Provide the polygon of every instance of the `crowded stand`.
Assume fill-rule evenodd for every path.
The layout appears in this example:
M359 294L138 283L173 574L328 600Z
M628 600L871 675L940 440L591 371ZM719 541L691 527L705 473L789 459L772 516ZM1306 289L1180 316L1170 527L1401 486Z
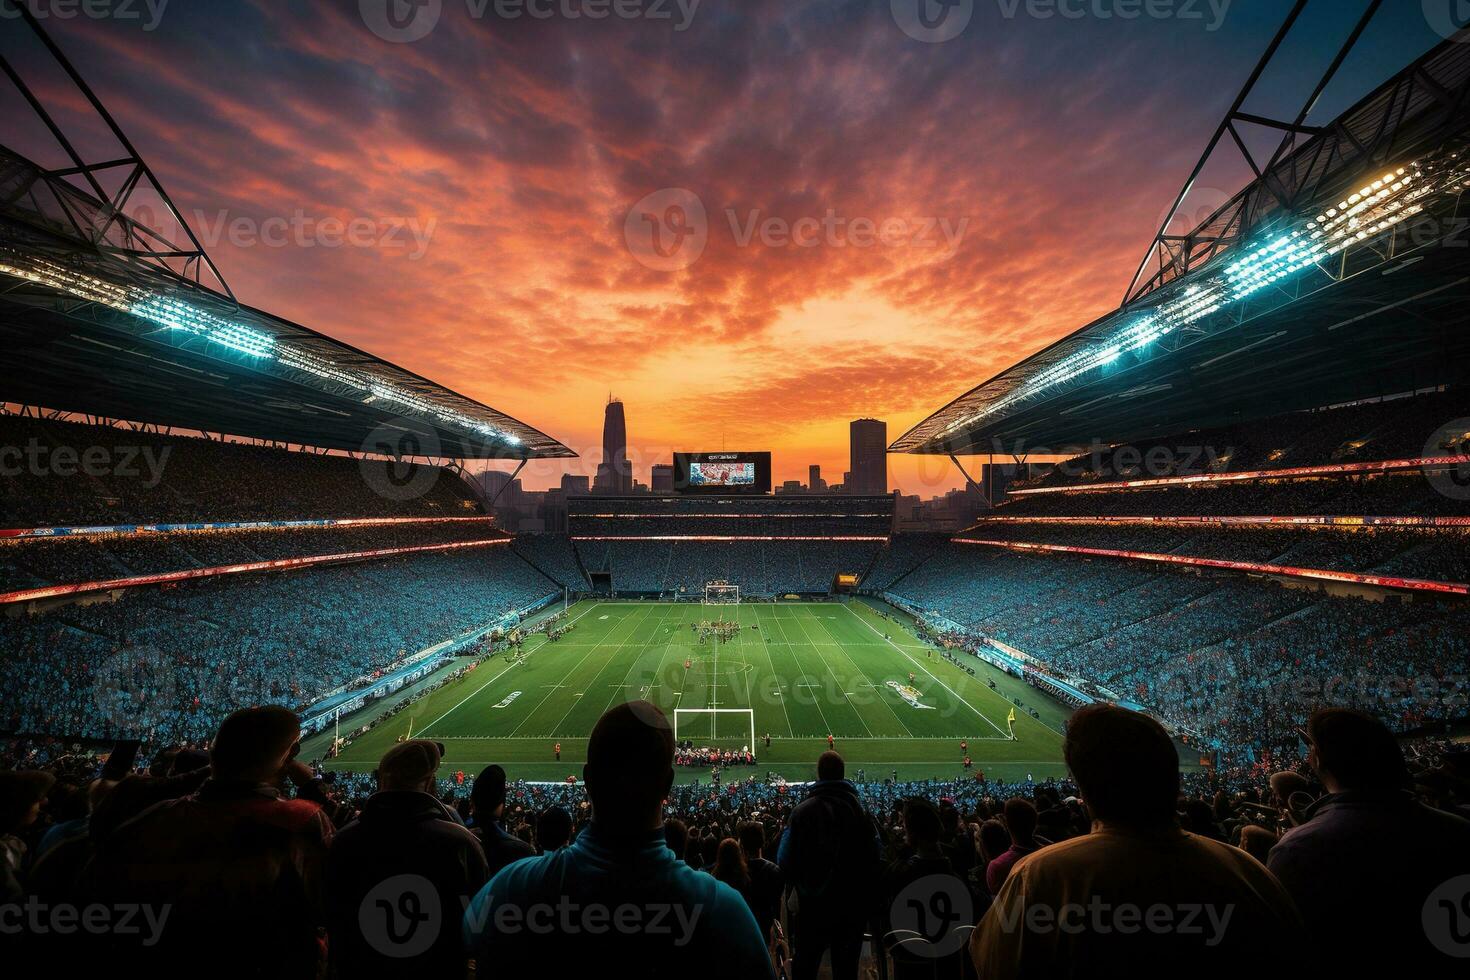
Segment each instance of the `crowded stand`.
M719 580L738 584L742 595L754 597L788 593L828 594L838 573L864 574L882 549L883 542L829 540L821 541L742 540L717 542L694 540L649 540L579 541L574 541L583 565L589 573L610 575L612 592L619 595L656 595L696 598L703 596L705 583Z
M496 764L446 780L437 742L406 740L386 750L373 775L326 772L296 757L297 719L283 708L247 708L222 720L207 745L170 745L139 759L72 752L50 743L11 742L0 787L3 901L27 909L44 903L170 905L171 915L144 930L68 933L23 925L18 941L101 969L186 968L209 956L218 975L448 976L523 971L553 959L567 976L590 975L609 955L632 956L650 976L811 977L829 954L831 976L852 980L865 958L902 976L1054 976L1079 963L1106 976L1138 971L1136 931L1085 917L1065 931L1030 928L1023 944L1008 921L1018 903L1057 911L1084 899L1095 909L1230 909L1212 929L1174 930L1168 968L1235 977L1259 965L1264 951L1286 972L1345 969L1384 957L1411 975L1446 975L1454 953L1420 915L1447 881L1470 871L1470 752L1439 740L1396 741L1378 721L1344 708L1320 709L1300 721L1313 752L1307 765L1181 775L1179 753L1163 729L1145 715L1104 704L1079 710L1066 735L1067 780L903 782L850 773L838 752L822 754L807 785L748 777L671 787L681 751L657 707L640 702L611 707L592 730L584 781L527 785ZM565 925L527 931L498 912L558 899L582 909L656 901L707 910L686 932L635 930L618 935ZM438 942L408 948L364 930L360 911L391 876L422 876L438 899L409 909L449 918ZM963 941L913 940L906 897L921 879ZM1388 838L1398 847L1394 861L1362 861L1363 847ZM210 924L231 922L229 940Z
M517 535L512 544L514 552L559 584L575 593L587 591L589 584L566 535L539 533L528 533Z
M726 498L716 496L574 497L568 498L568 523L573 539L632 537L857 537L886 538L892 529L893 499L884 496L783 494L768 497L748 496Z
M254 530L176 532L167 534L113 534L0 541L0 593L54 584L108 580L265 561L472 542L501 541L507 536L487 520L479 520L334 527L273 528Z
M956 625L959 641L976 649L987 637L1015 647L1056 669L1089 680L1153 710L1177 731L1190 732L1228 763L1261 758L1294 758L1300 751L1294 728L1304 712L1323 704L1344 703L1371 711L1402 732L1462 718L1470 701L1462 665L1470 661L1470 604L1457 600L1370 598L1332 594L1234 574L1204 574L1129 561L1065 555L1028 555L956 543L893 584L886 594L899 603Z
M5 451L6 478L0 482L0 507L7 528L173 522L306 519L310 518L467 516L482 513L475 494L460 476L436 466L431 480L421 472L423 465L291 451L267 446L0 413L0 445ZM416 488L412 495L392 491L405 485Z
M1429 455L1456 455L1469 453L1465 440L1470 433L1451 432L1437 438L1451 421L1470 417L1470 389L1458 388L1249 420L1237 425L1192 431L1103 448L1096 458L1090 453L1051 467L1033 479L1011 485L1013 490L1047 487L1082 486L1135 479L1324 466L1358 462L1419 459Z
M1465 528L1428 529L1395 527L1301 528L1290 525L1191 525L1187 526L1139 525L1000 523L982 522L961 538L1017 545L1024 544L1113 550L1305 568L1381 574L1454 583L1470 583L1470 532Z
M1061 517L1084 518L1152 517L1361 516L1470 517L1470 494L1463 497L1439 493L1418 470L1402 474L1254 481L1242 483L1202 484L1143 489L1124 493L1047 494L1014 496L996 507L993 516L1007 520Z
M0 666L8 680L0 714L0 731L89 738L128 736L154 743L205 739L226 713L241 705L266 701L302 707L354 678L382 669L419 650L508 618L560 592L552 582L503 546L438 553L425 553L296 571L199 582L168 589L132 588L113 601L63 606L37 615L0 618Z

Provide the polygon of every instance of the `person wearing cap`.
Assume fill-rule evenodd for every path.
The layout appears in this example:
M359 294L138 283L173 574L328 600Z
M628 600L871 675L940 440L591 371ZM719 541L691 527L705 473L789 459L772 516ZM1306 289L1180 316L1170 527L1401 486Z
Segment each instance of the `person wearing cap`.
M154 804L94 841L96 850L81 886L87 901L116 907L127 903L163 916L156 935L147 930L99 937L105 959L96 965L111 974L196 973L202 969L212 977L255 976L317 978L324 964L319 932L324 923L323 894L325 861L332 825L315 803L281 795L287 779L299 785L311 782L311 771L298 761L300 726L296 713L280 705L238 709L222 721L209 750L209 776L194 793Z
M382 757L376 772L378 789L364 805L358 818L334 835L327 862L327 897L329 948L337 974L342 977L464 977L466 964L458 929L460 911L487 879L487 866L480 843L433 794L443 752L436 742L412 739L395 745ZM431 931L432 940L420 930Z
M756 922L739 892L677 859L664 833L663 806L674 780L674 742L667 717L654 705L641 701L618 705L605 712L591 732L583 774L592 807L592 822L570 846L507 866L481 890L465 913L463 933L481 976L539 976L549 971L567 977L600 976L619 969L651 977L737 978L746 980L774 977L772 965Z
M53 785L54 777L48 773L36 771L0 771L0 900L7 903L18 900L22 895L21 872L26 859L27 847L19 834L37 821L41 807Z
M533 846L506 832L501 824L505 804L507 777L502 766L492 764L484 768L474 782L471 792L472 831L481 843L487 863L488 877L492 877L510 863L536 854Z

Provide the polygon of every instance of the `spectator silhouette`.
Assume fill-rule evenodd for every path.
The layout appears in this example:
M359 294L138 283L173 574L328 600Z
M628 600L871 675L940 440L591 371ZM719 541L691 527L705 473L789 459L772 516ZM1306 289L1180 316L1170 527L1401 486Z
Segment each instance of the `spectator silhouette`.
M210 749L210 776L195 793L155 804L120 825L96 844L96 854L86 875L91 900L105 905L138 904L156 918L135 936L111 935L107 972L142 975L141 971L196 972L204 963L213 977L257 976L314 978L320 974L324 868L332 826L315 802L281 798L284 780L308 782L310 771L295 761L300 733L297 714L282 706L239 709L222 722Z
M377 770L378 791L369 798L357 819L338 832L328 853L327 883L330 948L338 977L464 977L467 963L458 928L461 910L487 880L486 861L479 842L432 793L441 759L441 748L433 741L413 740L394 745L382 758ZM432 939L425 938L419 930L432 930Z
M1432 893L1444 882L1470 873L1470 821L1417 802L1409 790L1409 776L1402 752L1389 730L1368 715L1342 707L1314 711L1307 724L1308 759L1329 793L1306 809L1303 822L1285 835L1270 851L1268 864L1298 904L1324 968L1349 967L1386 954L1400 971L1447 969L1455 962L1437 950L1430 935L1431 916L1444 915L1445 935L1459 934L1461 948L1470 953L1470 911L1463 907L1426 908Z
M824 951L831 949L832 980L849 980L856 976L858 959L883 847L876 826L864 809L854 785L846 779L843 758L832 750L819 756L816 781L806 798L792 810L778 850L778 863L795 896L788 906L792 914L793 973L796 980L809 980L816 976Z
M563 807L553 806L545 809L536 817L535 836L539 853L547 853L565 846L570 842L572 828L572 820L570 815Z
M779 916L781 896L784 888L784 880L780 867L764 857L765 831L760 823L746 820L737 827L737 834L751 880L750 889L746 896L763 937L769 941L772 925Z
M1038 821L1038 813L1031 801L1019 798L1011 798L1004 803L1003 814L1012 842L1006 850L990 861L986 868L985 881L987 888L992 895L997 894L1016 862L1037 849L1035 834Z
M633 702L610 708L597 723L589 739L583 777L592 805L592 822L569 847L507 866L478 893L465 914L464 937L485 976L539 975L552 966L559 976L601 976L615 963L622 970L647 976L760 978L773 976L772 966L754 920L742 897L727 885L687 867L669 849L663 828L663 805L673 781L673 738L666 716L648 702Z
M487 864L489 878L510 863L535 854L535 848L505 831L501 824L505 803L507 778L504 769L498 765L488 765L475 780L471 793L472 815L474 820L473 833L480 839Z
M943 943L947 937L940 935L914 935L906 922L903 932L896 932L893 914L908 910L899 908L902 896L920 901L927 909L954 902L956 897L970 893L969 885L957 871L942 847L943 820L940 810L927 800L913 799L905 803L903 811L904 840L907 854L891 863L883 875L879 921L885 945L892 953L895 980L910 978L959 977L964 951L962 937L956 937L954 949L936 960L936 941ZM957 925L968 927L972 923L968 920ZM917 886L917 892L910 891L911 886Z
M1160 724L1145 715L1108 704L1082 707L1071 719L1064 747L1066 761L1093 818L1092 833L1044 848L1018 860L971 940L971 951L979 977L1022 977L1173 976L1182 969L1193 974L1241 976L1259 965L1261 950L1271 949L1288 964L1299 921L1283 888L1260 863L1240 849L1181 831L1175 810L1180 784L1177 751Z

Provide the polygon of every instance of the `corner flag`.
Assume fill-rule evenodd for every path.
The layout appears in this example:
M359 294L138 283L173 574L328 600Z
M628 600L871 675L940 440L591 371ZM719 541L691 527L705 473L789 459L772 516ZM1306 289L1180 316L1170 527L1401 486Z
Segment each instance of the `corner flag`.
M1015 738L1014 731L1014 724L1016 720L1016 714L1014 706L1010 708L1007 719L1010 737L1013 739Z

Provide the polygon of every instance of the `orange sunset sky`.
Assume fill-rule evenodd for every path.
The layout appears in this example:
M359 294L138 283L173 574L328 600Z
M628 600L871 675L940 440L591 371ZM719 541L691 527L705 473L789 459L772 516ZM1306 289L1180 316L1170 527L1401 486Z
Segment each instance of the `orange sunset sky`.
M426 38L398 44L368 30L360 2L172 2L155 27L80 19L47 25L159 174L242 300L364 348L539 427L583 454L569 468L590 475L598 462L602 408L610 392L625 400L636 478L674 449L772 449L779 483L818 463L832 483L846 470L848 420L868 415L888 421L890 440L964 390L1116 306L1162 214L1288 6L1285 0L1235 0L1216 23L1206 3L1204 20L1031 17L1005 2L977 0L964 33L938 44L915 41L896 26L888 0L812 3L703 0L690 21L476 18L463 0L448 0ZM628 237L628 217L639 201L677 187L694 195L706 211L703 251L683 268L656 268ZM1412 2L1384 15L1321 108L1334 113L1436 40ZM1289 69L1265 79L1266 106L1291 115L1349 23L1319 11ZM928 496L960 484L947 459L892 458L893 486ZM828 218L842 230L797 243L742 231L771 217L787 224ZM1206 176L1187 214L1210 211L1243 182L1239 171ZM849 232L857 219L906 229L885 242L854 242ZM322 226L333 219L368 230L360 242L326 245ZM528 466L524 481L535 490L557 482L567 463Z

